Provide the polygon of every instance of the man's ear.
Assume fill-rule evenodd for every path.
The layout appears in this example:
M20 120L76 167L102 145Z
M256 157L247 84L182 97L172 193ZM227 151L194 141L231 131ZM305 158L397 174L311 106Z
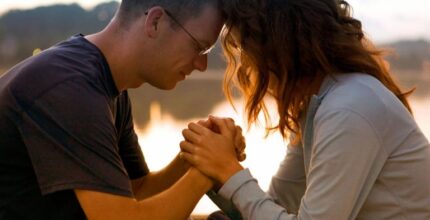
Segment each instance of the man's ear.
M145 14L146 18L144 26L146 32L150 38L154 38L158 36L161 18L165 15L164 10L162 7L157 6L149 9Z

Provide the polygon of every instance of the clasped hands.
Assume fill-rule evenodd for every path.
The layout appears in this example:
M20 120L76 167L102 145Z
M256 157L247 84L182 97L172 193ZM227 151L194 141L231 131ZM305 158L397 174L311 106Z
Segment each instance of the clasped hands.
M188 128L184 129L182 133L184 140L180 144L181 151L179 155L181 159L185 160L202 173L213 180L222 185L232 176L243 168L239 162L240 162L246 159L246 155L244 151L246 147L245 140L242 134L242 130L240 126L235 125L234 120L230 118L222 118L210 116L207 120L202 120L195 123L189 123Z

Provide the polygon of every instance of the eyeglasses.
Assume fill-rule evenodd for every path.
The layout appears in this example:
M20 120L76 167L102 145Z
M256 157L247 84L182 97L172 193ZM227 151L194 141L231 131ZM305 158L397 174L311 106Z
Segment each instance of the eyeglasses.
M193 41L195 45L199 55L205 55L211 52L211 51L214 47L214 45L207 47L204 46L190 33L168 10L164 9L165 13L184 31ZM145 12L145 15L149 14L147 13L149 12Z
M211 52L211 51L214 47L214 45L208 47L202 46L202 44L186 29L168 10L164 9L164 10L169 17L180 27L181 27L184 32L188 34L188 35L194 42L199 55L205 55Z

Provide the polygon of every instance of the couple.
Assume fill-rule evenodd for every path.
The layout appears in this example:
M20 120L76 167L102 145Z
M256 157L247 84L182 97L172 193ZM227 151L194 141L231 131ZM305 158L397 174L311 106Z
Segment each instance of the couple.
M395 84L379 50L365 38L359 21L351 17L348 2L334 0L122 0L119 10L109 25L101 32L89 36L78 35L16 65L0 78L0 219L137 219L162 220L187 219L199 199L206 193L224 211L211 215L209 219L319 219L430 219L430 150L428 142L414 121L405 93ZM223 26L221 38L228 65L224 87L229 95L233 85L238 85L245 97L248 122L255 122L260 111L266 112L263 97L271 95L277 102L279 118L276 126L270 127L267 120L268 131L276 130L289 140L288 153L273 177L269 192L263 192L248 170L238 162L243 159L244 142L240 129L232 120L213 117L189 125L183 132L184 140L180 144L180 153L167 167L157 172L150 172L137 142L127 89L139 87L144 83L166 90L171 89L194 70L205 71L207 64L207 54L215 43Z

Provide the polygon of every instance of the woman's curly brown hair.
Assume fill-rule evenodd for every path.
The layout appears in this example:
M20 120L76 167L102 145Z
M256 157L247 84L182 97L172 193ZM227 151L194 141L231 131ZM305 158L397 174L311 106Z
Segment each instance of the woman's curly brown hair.
M233 86L237 84L245 97L246 103L245 107L249 124L257 121L258 114L263 111L268 121L269 116L263 98L268 94L272 95L277 103L280 118L277 126L273 127L267 126L268 131L278 129L285 139L291 131L300 135L300 119L306 112L311 96L317 92L323 80L327 76L357 72L372 75L380 81L399 98L409 111L411 110L406 97L410 92L404 94L390 76L388 68L383 58L384 52L373 46L363 33L361 22L351 16L351 9L347 1L331 0L225 0L223 4L227 18L225 27L222 34L222 44L228 63L224 84L224 88L227 96L231 101Z

